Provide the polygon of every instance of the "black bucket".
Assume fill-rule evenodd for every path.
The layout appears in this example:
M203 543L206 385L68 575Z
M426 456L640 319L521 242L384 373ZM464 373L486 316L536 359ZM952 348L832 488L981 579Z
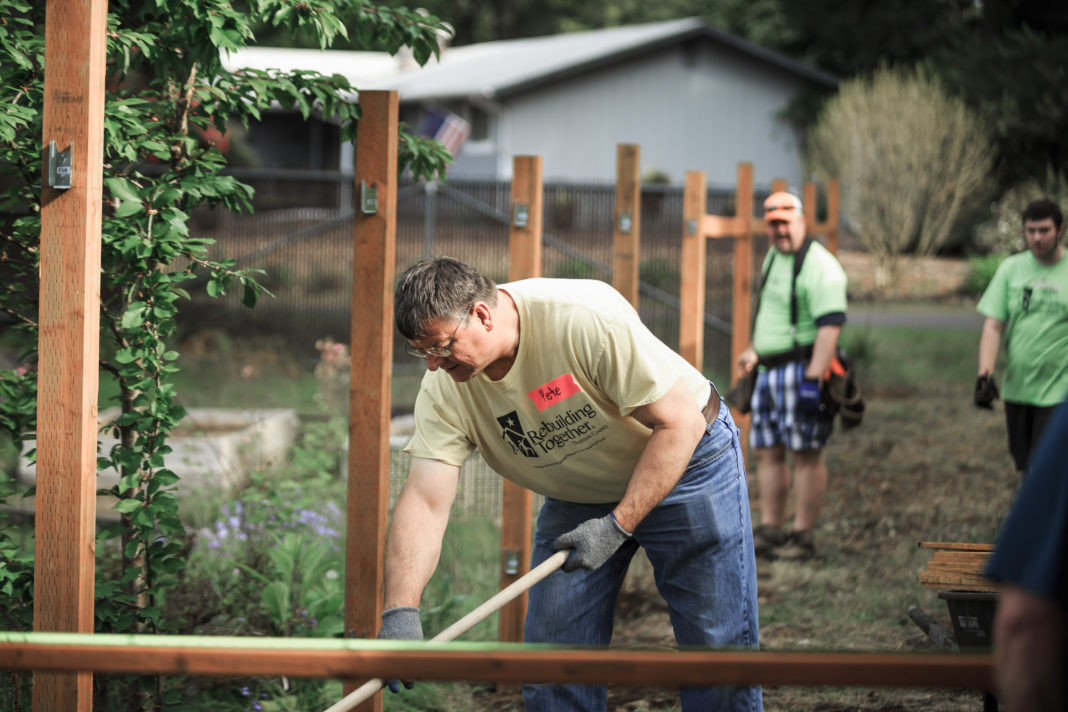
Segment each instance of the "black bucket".
M993 642L993 627L998 595L992 592L948 591L939 591L938 596L947 602L955 637L960 649L978 651L991 649Z

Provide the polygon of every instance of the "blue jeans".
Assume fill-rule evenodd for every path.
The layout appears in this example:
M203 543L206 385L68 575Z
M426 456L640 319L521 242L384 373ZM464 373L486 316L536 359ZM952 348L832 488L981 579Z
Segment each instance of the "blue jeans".
M638 526L633 535L607 562L596 570L556 571L531 589L524 638L528 642L607 647L611 640L615 606L629 563L639 546L644 547L654 570L655 582L668 607L677 643L682 646L755 648L759 645L756 572L746 479L739 433L725 405L716 420L708 426L679 484ZM614 508L614 503L588 505L547 499L539 513L532 557L534 567L553 554L552 541L587 519L604 516ZM607 709L606 686L538 684L523 686L527 712L588 712ZM683 712L713 711L756 712L762 709L760 687L693 687L680 689Z

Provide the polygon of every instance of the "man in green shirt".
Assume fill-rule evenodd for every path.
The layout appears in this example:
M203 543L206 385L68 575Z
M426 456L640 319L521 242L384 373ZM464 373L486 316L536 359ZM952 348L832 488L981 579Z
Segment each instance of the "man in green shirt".
M754 532L756 554L779 559L809 559L815 554L813 531L821 509L829 475L820 454L832 431L833 416L821 407L821 383L836 354L839 333L846 317L846 275L836 258L822 244L807 239L801 201L789 192L775 192L764 202L765 224L771 247L762 265L764 277L751 345L739 356L737 367L740 376L759 368L751 403L750 445L756 453L761 523ZM787 451L792 459L795 507L792 531L783 530L792 476Z
M976 307L986 318L982 329L978 352L978 378L975 391L976 406L990 408L998 393L993 377L1001 342L1005 342L1006 365L1001 396L1004 400L1010 453L1019 474L1025 472L1033 449L1056 407L1068 393L1068 261L1065 257L1063 213L1055 202L1044 199L1029 203L1022 215L1027 251L1010 256L999 267Z

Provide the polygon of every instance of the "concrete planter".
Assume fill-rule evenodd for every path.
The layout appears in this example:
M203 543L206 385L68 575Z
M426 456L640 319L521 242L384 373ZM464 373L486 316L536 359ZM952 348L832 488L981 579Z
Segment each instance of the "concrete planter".
M270 467L284 460L295 439L299 424L296 412L290 409L270 409L248 410L220 408L190 408L186 417L167 441L173 451L164 458L165 467L176 473L181 479L176 488L178 496L185 498L214 493L230 494L248 485L252 471ZM100 412L99 421L103 429L99 438L99 452L106 455L118 441L105 426L119 415L117 408ZM16 474L23 483L32 484L36 478L36 467L22 457ZM109 488L118 482L118 475L114 468L98 472L99 488ZM27 449L35 447L35 442L31 441L26 444Z

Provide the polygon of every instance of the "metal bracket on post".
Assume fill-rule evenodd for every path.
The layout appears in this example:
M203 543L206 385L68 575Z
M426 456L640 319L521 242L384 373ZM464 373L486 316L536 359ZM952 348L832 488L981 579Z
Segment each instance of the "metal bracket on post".
M689 219L686 223L687 233L690 235L696 235L697 231L697 219Z
M516 201L513 207L513 227L523 228L528 226L529 222L529 204Z
M619 215L618 224L619 232L626 234L631 232L633 225L633 217L630 211L621 211Z
M361 179L360 184L360 202L361 212L365 214L376 214L378 209L377 194L377 185L369 185Z
M55 141L50 141L48 148L48 185L55 189L62 190L71 189L71 184L73 141L68 147L66 151L59 151Z
M519 570L519 566L518 551L514 549L507 549L505 552L505 559L504 572L506 575L513 576L517 574Z

